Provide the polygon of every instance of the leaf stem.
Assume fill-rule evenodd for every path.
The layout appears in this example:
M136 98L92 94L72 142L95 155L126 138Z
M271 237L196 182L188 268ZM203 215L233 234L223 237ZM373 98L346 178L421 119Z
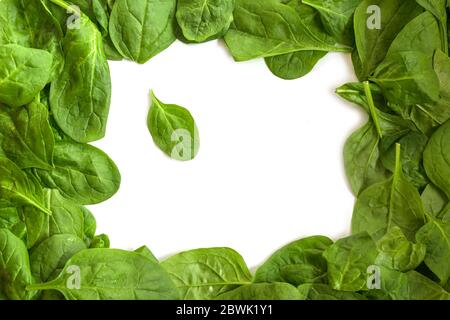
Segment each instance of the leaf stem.
M379 123L378 118L377 112L374 103L369 81L365 81L363 82L364 90L368 104L370 113L375 126L377 131L380 138L382 138L382 131Z
M396 143L395 160L395 172L397 173L401 172L402 168L401 159L401 145L398 143Z
M443 22L439 22L439 26L441 35L441 40L442 50L447 56L449 52L448 43L448 36L447 27Z
M51 0L49 1L56 5L62 8L67 10L68 12L77 14L76 10L69 5L69 4L62 0Z

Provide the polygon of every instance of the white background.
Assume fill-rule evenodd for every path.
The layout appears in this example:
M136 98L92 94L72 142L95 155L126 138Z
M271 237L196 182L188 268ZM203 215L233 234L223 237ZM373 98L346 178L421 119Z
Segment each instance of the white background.
M160 258L185 250L203 247L228 246L238 251L252 268L257 266L274 251L287 243L302 237L320 234L336 238L348 235L354 199L350 191L344 174L342 151L345 140L365 120L358 108L347 103L334 94L335 88L354 79L349 56L341 54L328 54L307 77L293 81L282 80L272 75L262 60L239 63L234 62L221 41L198 45L186 45L178 42L143 66L128 62L110 62L113 85L112 105L106 138L94 144L108 153L117 164L122 174L122 185L118 194L103 204L91 207L98 221L98 232L109 234L113 248L133 249L145 244ZM200 134L201 151L195 160L185 163L169 159L154 145L146 125L149 102L148 93L151 88L163 102L182 105L190 110L196 120Z

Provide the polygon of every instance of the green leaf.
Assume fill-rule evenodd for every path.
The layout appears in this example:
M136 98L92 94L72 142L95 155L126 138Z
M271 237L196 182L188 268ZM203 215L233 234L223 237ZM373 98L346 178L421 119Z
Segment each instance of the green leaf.
M86 245L83 240L73 235L65 234L58 234L60 235L55 235L45 240L32 250L30 256L31 271L34 278L41 282L45 282L51 280L56 277L70 258L81 250L86 249Z
M382 289L394 300L450 300L450 294L437 284L428 278L415 271L410 271L406 273L403 273L385 268L382 268L380 277Z
M211 248L209 249L199 249L183 252L162 261L161 265L167 270L179 291L182 299L191 300L197 300L212 299L223 293L227 292L243 285L248 284L252 281L252 277L243 259L238 253L231 249L225 248Z
M423 11L414 1L396 0L363 0L355 11L354 18L355 40L359 58L361 65L359 76L361 80L365 80L372 75L374 71L377 67L384 59L392 42L405 25ZM372 17L374 13L367 13L370 6L379 6L381 15L380 28L367 28L368 19Z
M28 48L13 44L0 45L0 101L12 107L16 107L24 105L32 101L35 96L42 90L49 80L53 59L51 54L44 50Z
M83 205L100 203L110 198L118 191L121 181L121 177L117 167L111 159L102 151L90 145L70 142L56 142L54 152L54 167L51 171L35 170L44 185L50 188L59 190L63 196Z
M276 56L266 58L265 60L268 67L273 74L280 78L287 80L293 80L304 76L310 72L321 58L322 58L328 53L325 51L297 51L299 52L294 52Z
M359 82L355 82L353 83L347 83L336 89L336 93L342 98L361 107L370 115L370 109L368 99L365 93L365 83ZM387 111L386 108L387 103L385 98L382 94L381 89L377 85L373 83L369 83L370 90L374 106L381 111Z
M82 15L80 19L80 28L72 28L67 31L63 44L65 59L65 64L61 75L52 83L50 93L50 105L54 119L63 132L78 142L89 142L104 138L111 99L111 84L110 73L106 57L104 52L101 34L96 27L86 16Z
M299 286L298 289L305 300L364 300L368 299L362 295L358 293L334 290L326 284L321 284L315 283L313 284L304 284Z
M447 197L437 187L432 184L428 184L425 188L421 195L421 197L424 207L426 213L435 217L438 217L448 202Z
M65 234L73 235L85 241L86 245L90 245L95 235L96 223L95 219L89 210L65 198L56 190L46 190L45 197L51 211L51 215L46 214L32 207L26 207L18 208L19 215L21 220L26 226L27 240L26 242L29 249L40 243L44 240L54 235Z
M363 190L374 183L387 178L389 173L387 169L382 166L379 149L379 144L380 140L378 132L372 122L368 122L349 137L346 142L344 148L344 164L346 173L352 190L355 195L359 194Z
M147 246L143 246L139 248L134 251L144 256L154 262L159 263L159 260L158 260Z
M176 39L174 31L174 19L176 4L176 0L116 0L111 13L109 30L111 39L117 49L124 57L142 64L170 46Z
M412 51L408 52L402 52L393 54L389 56L379 65L374 74L370 79L376 83L381 87L384 94L391 103L403 105L410 105L435 102L439 99L439 80L433 69L432 62L429 56L417 51Z
M269 57L299 51L309 51L313 50L324 51L348 51L350 48L337 43L333 38L323 33L317 34L304 23L294 8L279 2L278 0L262 0L258 1L236 0L236 6L234 12L234 21L229 30L225 36L225 41L235 60L242 61L263 57Z
M21 206L26 205L31 206L45 213L50 214L50 212L46 205L43 189L35 180L28 176L18 167L11 161L5 158L0 157L0 199L7 201L11 204Z
M5 205L4 207L0 206L0 229L6 229L12 232L14 235L23 240L26 239L26 227L20 218L17 208Z
M27 249L22 241L9 231L5 229L0 229L0 292L4 292L7 298L15 300L22 300L29 299L36 293L32 292L28 292L25 290L26 286L32 283L33 279L31 274L28 254Z
M399 227L392 227L377 243L379 253L375 263L394 270L402 271L403 272L416 269L425 258L426 250L426 246L420 243L416 244L407 239Z
M371 237L366 233L360 233L337 241L324 252L324 256L327 261L328 267L328 276L331 287L336 290L345 291L358 291L367 289L367 271L368 267L374 264L377 253L377 248L375 243Z
M418 4L425 8L428 12L432 13L438 20L439 24L439 33L441 40L441 50L448 54L448 45L447 22L447 0L416 0Z
M62 31L58 23L43 2L38 0L29 1L19 0L2 0L0 3L0 45L14 44L29 48L41 49L46 51L52 55L53 59L50 74L50 79L45 79L45 81L55 79L61 71L64 61L61 45ZM44 73L39 76L44 77Z
M189 111L181 106L170 104L165 104L156 98L152 90L151 95L152 104L148 116L148 127L155 144L165 153L170 157L177 160L186 161L194 159L199 150L199 136L195 121Z
M43 105L37 102L33 102L27 106L22 108L11 109L4 106L0 106L0 155L2 153L22 169L27 168L32 168L51 169L53 164L53 159L54 137L48 119L48 109Z
M263 265L258 268L254 278L254 282L265 282L269 283L278 282L286 282L296 286L305 283L326 282L327 268L327 262L322 256L323 252L333 243L329 238L321 236L316 236L299 240L289 244L275 252Z
M272 73L278 77L288 80L291 80L299 78L305 75L311 71L320 59L324 57L327 53L327 51L298 51L280 55L268 57L265 60L266 64ZM289 1L288 5L295 9L305 27L306 27L313 33L325 37L326 36L317 11L307 6L296 0Z
M429 182L423 167L423 152L428 142L428 137L421 133L412 131L397 141L401 146L401 161L404 175L407 180L413 184L418 190L422 190ZM396 151L396 146L392 145L388 150L385 150L382 156L382 164L393 173L395 171Z
M434 102L438 101L439 97L439 81L433 68L432 58L436 50L440 48L440 42L438 25L435 18L429 12L425 12L415 18L405 26L392 43L384 60L377 68L371 80L375 81L382 89L389 101L401 105L410 105Z
M240 287L222 294L217 297L217 300L302 300L299 292L294 286L284 283L273 283L269 284L263 283L258 283L256 284L252 284L244 285Z
M357 233L365 231L372 235L382 230L389 229L395 226L399 227L410 241L413 239L416 232L424 223L424 211L420 196L418 192L412 184L406 180L403 174L400 159L400 145L397 145L396 160L396 166L393 176L387 180L373 185L364 190L359 196L356 202L353 214L352 223L352 232Z
M176 14L176 18L185 38L189 41L198 42L203 42L219 36L227 30L233 20L234 0L178 0Z
M112 249L87 249L79 252L67 261L66 265L57 278L47 283L31 285L26 288L30 290L58 290L69 300L156 300L177 299L178 295L174 286L166 272L157 264L138 253Z
M432 127L435 127L444 123L450 119L450 58L445 54L439 50L437 50L434 56L434 70L436 73L440 83L440 97L438 101L434 103L426 103L416 107L422 111L432 122ZM421 126L420 121L417 126Z
M440 43L438 23L434 17L429 12L424 12L413 19L400 31L390 46L386 56L387 59L391 55L403 52L418 51L428 55L433 55L436 50L440 49Z
M428 223L419 230L416 235L417 241L427 247L427 252L425 258L425 263L430 270L441 279L441 284L446 284L450 277L450 223L446 222L442 222L433 218L431 218Z
M450 125L450 121L448 121L440 127L432 136L424 152L424 166L429 179L440 189L446 194L447 198L450 198Z
M354 46L354 40L353 19L355 10L361 2L361 0L303 0L302 2L307 5L311 6L317 10L320 14L321 20L326 31L334 37L340 42L350 46Z
M106 234L102 234L94 237L93 238L91 242L90 248L110 248L110 241L109 236L106 235Z

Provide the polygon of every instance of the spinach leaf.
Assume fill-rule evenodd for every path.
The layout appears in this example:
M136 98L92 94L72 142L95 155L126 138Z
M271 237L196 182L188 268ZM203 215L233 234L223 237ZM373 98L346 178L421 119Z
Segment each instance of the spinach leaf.
M438 20L439 24L439 33L441 40L441 50L448 54L448 45L447 22L447 0L416 0L418 4L425 8L428 12L432 13Z
M354 36L353 23L354 13L356 9L361 2L361 0L302 0L303 3L316 9L320 14L321 20L326 31L340 42L350 46L354 46Z
M159 263L159 261L158 260L147 246L143 246L139 248L134 251L144 256L152 261L152 262Z
M424 166L429 179L446 194L448 199L450 196L450 163L449 159L450 149L450 119L440 127L431 137L423 155L424 159Z
M109 248L110 246L110 241L109 236L106 235L106 234L102 234L94 237L93 238L90 245L90 248Z
M95 22L102 34L108 34L109 15L107 3L103 0L70 0L71 4L79 7L81 12L87 16L93 22Z
M142 64L146 62L153 57L171 45L176 39L174 31L174 19L176 4L176 0L116 0L111 13L109 29L111 39L116 48L124 57Z
M41 91L48 82L50 77L53 58L51 54L44 50L28 48L13 44L0 45L0 101L12 107L16 107L24 105L32 101L35 96Z
M388 180L371 185L360 194L356 202L353 214L352 223L352 231L355 233L366 231L372 235L382 230L389 229L397 225L409 240L413 239L416 232L424 223L424 211L420 196L418 192L412 184L406 180L403 174L402 166L401 162L400 145L396 145L396 166L392 177Z
M62 31L58 23L52 15L43 1L37 0L30 1L18 0L2 0L0 3L0 45L14 44L29 48L41 49L46 51L53 56L49 79L44 80L54 80L60 73L64 63L63 54L61 46Z
M218 296L216 300L300 300L301 298L299 291L293 286L289 284L285 283L273 283L269 284L263 283L259 283L253 284L244 285L231 291L226 292Z
M436 73L440 83L440 97L438 101L434 103L427 103L416 106L419 109L429 118L431 119L432 123L431 127L436 127L444 123L450 119L450 58L440 50L437 50L434 56L434 70ZM418 125L419 127L421 123L419 121Z
M51 84L50 97L50 104L53 117L63 132L78 142L91 142L102 138L105 133L111 97L111 82L109 68L104 51L100 32L95 25L83 14L80 18L80 28L73 28L68 30L63 42L63 47L65 55L65 64L61 75Z
M94 240L96 226L96 222L89 210L65 198L56 190L45 190L45 199L51 211L51 215L46 214L32 207L22 207L17 209L20 218L26 226L26 242L29 249L39 244L46 239L54 235L65 234L73 235L85 241L88 247Z
M203 42L217 37L227 31L230 25L233 20L234 0L177 0L176 18L185 38L189 41L198 42Z
M27 205L34 207L44 213L51 214L46 205L43 189L33 178L28 176L18 167L11 161L0 156L0 199L4 200L12 204L20 206Z
M382 89L384 94L390 102L402 105L410 105L436 102L439 98L439 80L433 69L432 62L429 56L420 52L411 51L409 52L402 52L393 54L387 57L376 69L374 75L370 79L378 84Z
M26 292L25 287L34 282L31 274L28 254L27 249L22 241L9 231L5 229L0 229L0 292L4 292L7 298L15 300L20 300L31 299L35 293L33 292Z
M367 289L367 271L368 267L374 264L377 254L377 248L375 242L368 234L364 232L339 240L328 248L323 254L328 263L328 275L329 283L333 289L344 291L358 291Z
M26 239L26 227L20 218L17 208L6 205L2 206L0 204L0 229L6 229L12 232L14 235L23 240Z
M296 241L280 249L276 252L261 266L257 270L254 278L254 282L265 282L269 283L278 282L285 282L297 286L304 283L327 282L327 262L322 256L323 252L333 243L329 238L320 236L314 236Z
M304 300L368 300L363 295L355 292L350 292L334 290L327 285L323 284L313 283L315 284L304 284L299 286L298 289Z
M69 259L64 268L56 279L40 284L28 285L27 290L57 290L70 300L78 300L82 299L89 300L156 300L177 299L178 295L174 286L166 272L156 263L137 253L113 249L87 249L79 252ZM74 275L80 277L79 282L75 280Z
M51 280L58 275L66 263L73 255L86 248L84 241L75 236L66 234L62 234L58 235L55 235L45 240L32 250L30 256L31 271L34 278L38 280L38 282L45 282Z
M49 236L59 234L69 234L74 235L83 240L88 245L92 242L95 236L96 228L96 222L91 212L86 208L66 199L56 190L50 190L48 194L50 206L52 213L48 220L48 224Z
M425 188L421 195L422 202L426 213L433 216L438 217L448 202L448 199L442 191L432 184L428 184Z
M380 138L377 130L372 122L368 122L349 137L346 142L344 148L344 163L346 174L348 178L352 192L356 195L369 186L376 182L384 180L388 177L389 171L382 165L381 156L379 149Z
M299 51L308 51L312 50L325 51L348 51L349 47L339 44L331 37L323 33L317 34L310 30L308 25L304 23L297 13L295 9L276 0L264 0L258 1L236 0L236 6L234 12L234 20L229 30L225 36L225 41L235 60L239 61L243 61L261 57L269 57Z
M243 285L250 284L252 277L243 259L238 253L231 249L225 248L212 248L208 249L199 249L183 252L164 260L161 264L165 270L167 270L179 291L182 299L193 300L213 299L219 295L225 293Z
M45 106L37 102L33 102L26 107L12 109L4 106L0 106L0 154L3 154L11 160L21 168L32 168L51 169L53 164L53 159L54 137L48 119L48 111Z
M399 227L394 226L388 230L388 231L377 243L379 253L376 260L376 264L384 266L391 269L401 271L403 272L416 269L425 258L426 251L426 247L424 244L420 243L415 244L407 239Z
M170 157L177 160L186 161L194 159L199 150L199 136L197 127L193 118L189 111L181 106L170 104L165 104L157 99L152 90L151 95L152 104L149 111L148 118L148 127L155 144L165 153Z
M321 58L322 58L328 53L325 51L299 51L281 55L265 58L266 64L272 73L278 77L287 80L293 80L304 76L310 72Z
M297 79L305 75L311 71L320 59L324 57L327 53L327 51L314 51L298 51L265 58L266 63L272 73L278 77L289 80ZM317 11L303 4L297 0L293 0L286 3L290 6L295 9L305 27L307 27L312 33L326 37L325 33Z
M405 25L415 17L422 11L415 1L393 0L363 0L355 11L354 16L355 41L361 66L359 76L362 80L366 80L374 72L377 67L384 59L392 42ZM372 5L380 8L381 15L374 18L380 18L380 28L376 28L376 24L373 28L367 28L368 19L375 13L368 11Z
M379 110L375 105L385 108L385 101L378 88L366 82L362 84L348 84L338 88L337 93L346 99L361 106L369 114L371 119L361 128L351 135L346 142L344 148L344 162L346 173L350 183L351 188L354 194L358 194L367 187L374 183L382 181L388 178L389 172L382 162L384 151L389 148L392 144L412 130L414 126L411 122L402 118Z
M403 52L418 51L428 55L433 55L436 50L440 49L440 43L438 23L434 17L428 12L424 12L413 19L407 24L404 27L398 34L391 44L387 53L386 58L394 54Z
M397 142L401 145L402 152L401 153L401 160L404 177L410 182L419 190L423 190L429 182L422 164L423 160L423 153L428 142L428 137L421 133L412 131L398 140ZM396 146L392 145L389 149L384 152L382 156L382 164L393 173L395 171L396 151Z
M385 268L381 268L381 284L382 288L392 299L399 300L450 300L450 294L437 284L428 278L415 271L410 271L406 273L403 273Z
M392 43L384 61L378 66L371 80L375 81L382 89L389 101L402 105L410 105L433 102L437 101L439 97L439 80L437 77L432 65L432 58L435 51L440 48L440 43L438 25L435 18L429 13L425 12L415 18L405 26Z
M63 196L83 205L100 203L112 197L118 190L120 185L121 177L117 167L111 159L102 151L90 145L70 142L56 142L54 152L54 169L48 171L37 169L36 172L46 187L59 190Z
M439 277L442 285L446 284L450 277L450 266L448 262L450 261L450 223L446 222L442 222L434 218L430 218L427 224L420 229L416 234L416 238L418 242L423 244L427 249L425 259L425 263L432 272Z
M366 92L370 92L371 102L375 108L382 112L386 112L390 111L387 107L387 102L380 89L377 85L373 83L363 82L346 83L335 90L340 97L361 107L369 114L371 113L370 109L369 102Z

